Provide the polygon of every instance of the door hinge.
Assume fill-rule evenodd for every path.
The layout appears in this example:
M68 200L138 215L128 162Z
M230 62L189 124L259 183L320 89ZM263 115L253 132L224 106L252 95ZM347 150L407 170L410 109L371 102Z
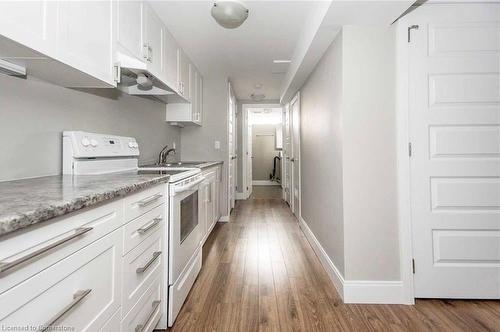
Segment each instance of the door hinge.
M411 30L416 29L414 30L418 30L419 29L419 25L412 25L408 27L408 43L412 42L411 41Z
M412 259L412 270L414 275L415 273L416 270L415 269L415 259Z
M412 155L412 144L410 141L408 144L408 152L410 158Z

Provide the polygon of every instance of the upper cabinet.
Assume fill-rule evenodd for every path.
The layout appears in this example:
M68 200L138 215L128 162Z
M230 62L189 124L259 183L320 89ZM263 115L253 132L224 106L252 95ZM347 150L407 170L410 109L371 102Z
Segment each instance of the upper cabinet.
M84 88L103 88L118 87L130 94L152 95L170 105L180 105L181 113L170 111L177 107L167 107L167 121L201 125L202 121L203 86L201 74L168 30L149 2L120 0L78 1L0 1L0 12L5 13L0 20L0 59L25 67L28 74L61 86ZM142 73L154 82L152 90L142 90L137 87L136 76ZM125 74L127 82L125 87L121 79Z
M178 92L185 98L190 101L191 100L190 81L191 77L190 64L190 60L181 48L178 48L177 58L178 70L177 76L178 86Z
M143 20L143 11L144 7L142 2L136 1L117 1L117 36L116 40L118 45L117 52L124 52L137 59L142 61L143 57L146 53L143 48L144 48L143 34L144 29Z
M74 1L0 1L0 12L5 13L0 20L0 58L27 68L27 73L62 86L73 87L116 87L114 76L112 59L113 51L113 7L115 3L111 0L94 2Z

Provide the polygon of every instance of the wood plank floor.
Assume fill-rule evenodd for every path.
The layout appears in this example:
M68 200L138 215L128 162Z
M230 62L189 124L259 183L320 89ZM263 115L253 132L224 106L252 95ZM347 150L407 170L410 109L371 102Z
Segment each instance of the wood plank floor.
M232 216L233 222L218 225L203 247L203 268L171 331L500 331L500 301L472 301L418 300L415 306L395 305L351 305L343 304L334 287L309 244L299 228L296 220L284 202L279 199L255 199L238 202Z

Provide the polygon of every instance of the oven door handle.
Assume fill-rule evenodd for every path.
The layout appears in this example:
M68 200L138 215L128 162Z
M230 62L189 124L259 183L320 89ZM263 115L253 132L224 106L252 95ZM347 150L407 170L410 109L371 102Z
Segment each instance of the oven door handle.
M182 192L187 191L191 189L197 185L202 182L206 179L205 177L201 177L201 178L184 186L180 186L178 187L176 186L174 187L174 191L176 194Z

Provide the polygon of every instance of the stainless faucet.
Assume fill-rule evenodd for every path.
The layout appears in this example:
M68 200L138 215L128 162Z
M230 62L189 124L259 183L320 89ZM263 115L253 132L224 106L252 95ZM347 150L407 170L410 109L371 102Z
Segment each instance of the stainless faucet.
M176 154L176 150L175 148L167 149L168 147L168 145L167 145L160 151L158 159L158 164L166 164L168 156L170 155L170 153Z

